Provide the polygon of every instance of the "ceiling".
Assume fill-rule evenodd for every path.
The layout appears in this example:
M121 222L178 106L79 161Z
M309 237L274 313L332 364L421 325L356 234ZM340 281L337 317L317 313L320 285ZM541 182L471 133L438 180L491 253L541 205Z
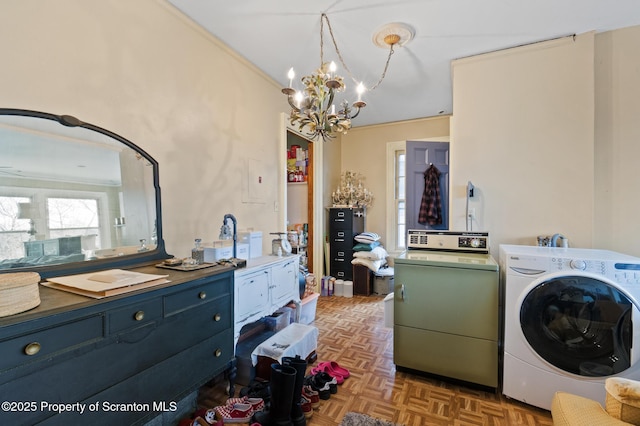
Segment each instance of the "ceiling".
M196 0L167 0L172 4L283 86L288 86L287 72L292 66L297 73L293 88L301 88L299 78L316 70L320 64L320 29L321 13L327 13L339 49L354 78L371 87L378 82L389 51L373 44L374 33L385 24L399 22L411 25L416 36L404 46L396 46L385 78L378 88L364 94L363 99L368 105L353 123L355 127L452 113L451 60L550 39L593 31L601 32L640 24L640 4L635 0L390 0L383 2L372 0L248 0L232 1ZM340 63L325 23L324 34L324 62L334 60L347 85L344 95L351 102L355 101L355 85ZM288 108L284 94L282 101L283 112Z

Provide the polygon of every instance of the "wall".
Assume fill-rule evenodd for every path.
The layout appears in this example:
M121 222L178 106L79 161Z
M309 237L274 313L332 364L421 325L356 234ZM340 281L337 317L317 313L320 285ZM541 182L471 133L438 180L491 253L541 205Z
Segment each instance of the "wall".
M572 38L565 38L453 61L453 107L451 157L452 229L465 229L465 188L469 179L475 185L477 195L469 204L476 209L477 220L473 229L490 231L491 235L491 251L497 256L499 243L535 245L537 235L549 235L559 232L567 236L574 247L589 247L593 246L594 195L594 33L588 33Z
M596 78L595 165L594 246L640 256L640 222L637 217L640 210L639 194L638 163L640 153L640 57L637 53L640 49L640 26L628 28L596 35L595 74Z
M364 176L363 185L374 194L374 200L372 206L367 209L366 230L380 234L383 245L385 244L386 216L386 144L389 142L435 138L441 138L449 135L449 116L444 116L377 125L353 128L346 135L342 135L341 158L341 168L343 172L347 170L360 173ZM326 190L329 194L339 185L339 175Z
M286 108L279 87L250 64L182 16L179 12L162 0L123 1L119 0L60 0L53 2L22 0L0 4L0 49L3 58L0 70L0 90L3 107L23 108L76 116L82 120L111 130L138 144L160 163L164 234L168 252L178 256L188 256L194 238L201 237L206 242L217 238L224 213L232 213L238 218L238 228L251 227L266 234L280 228L284 198L279 188L284 172L280 173L281 114ZM270 252L270 238L263 238L263 252Z

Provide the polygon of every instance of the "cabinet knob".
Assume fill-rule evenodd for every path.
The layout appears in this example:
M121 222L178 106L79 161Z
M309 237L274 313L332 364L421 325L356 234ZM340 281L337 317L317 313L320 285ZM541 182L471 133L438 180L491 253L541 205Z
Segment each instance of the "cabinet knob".
M206 292L202 291L198 294L198 297L201 299L205 299L207 295L206 296Z
M218 313L216 313L213 318L215 322L216 321L217 322L221 320L221 315Z
M41 350L41 346L40 343L36 342L32 342L26 346L24 350L25 354L30 356L35 355Z
M140 310L142 311L138 311L134 314L134 318L136 321L140 321L143 320L145 315L144 311Z
M220 357L222 354L222 350L220 349L216 349L215 354L214 352L215 357Z

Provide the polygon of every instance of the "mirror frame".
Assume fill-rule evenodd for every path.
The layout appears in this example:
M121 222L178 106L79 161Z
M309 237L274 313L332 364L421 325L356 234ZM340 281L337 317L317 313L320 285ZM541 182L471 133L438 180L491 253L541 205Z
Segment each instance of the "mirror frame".
M71 115L59 115L31 110L7 108L0 108L0 115L17 116L23 116L51 120L68 127L80 127L106 135L124 144L144 157L153 167L153 182L155 193L156 221L156 229L157 243L155 249L144 252L101 259L94 259L87 261L65 263L50 265L44 265L40 267L11 268L4 270L0 270L0 273L31 272L38 272L43 279L57 276L90 272L96 270L119 268L124 268L147 263L172 257L166 253L163 236L161 214L161 197L159 181L159 166L156 160L134 143L115 133L95 125L84 122Z

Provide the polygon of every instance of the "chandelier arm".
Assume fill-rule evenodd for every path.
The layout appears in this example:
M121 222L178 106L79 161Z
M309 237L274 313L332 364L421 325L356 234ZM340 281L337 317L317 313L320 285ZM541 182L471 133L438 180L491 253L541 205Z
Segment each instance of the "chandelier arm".
M356 109L356 111L354 115L350 116L351 119L356 118L360 112L361 108L359 107L355 107Z
M287 96L287 99L289 104L292 108L293 109L298 113L299 113L303 110L301 108L297 106L292 102L293 96Z

